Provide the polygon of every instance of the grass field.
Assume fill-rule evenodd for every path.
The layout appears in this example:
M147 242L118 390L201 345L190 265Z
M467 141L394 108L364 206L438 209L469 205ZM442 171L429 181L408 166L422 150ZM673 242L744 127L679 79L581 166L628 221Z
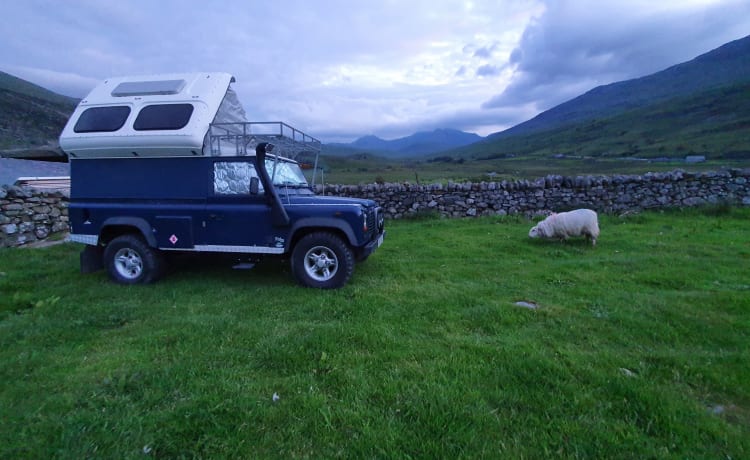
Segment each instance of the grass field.
M577 239L562 243L527 239L531 222L519 217L389 222L386 243L366 263L358 265L350 284L336 292L297 288L284 264L266 263L246 272L213 265L181 267L153 286L125 287L111 284L102 273L82 275L77 272L79 245L66 244L40 249L1 249L0 258L0 458L750 458L750 244L747 227L750 209L713 209L600 217L601 237L596 249ZM537 310L516 306L519 301L537 305Z
M525 179L532 179L552 174L567 176L586 175L640 174L648 172L672 171L678 169L692 172L709 171L717 171L726 168L750 168L750 159L707 161L703 163L689 164L677 159L666 161L652 162L618 158L574 158L530 157L496 158L458 162L454 161L406 160L387 159L366 154L346 157L322 157L321 164L326 168L322 179L328 184L351 184L383 182L435 183L450 180L457 181L493 181ZM312 171L307 171L308 182L312 180ZM316 184L321 182L320 173L316 177Z

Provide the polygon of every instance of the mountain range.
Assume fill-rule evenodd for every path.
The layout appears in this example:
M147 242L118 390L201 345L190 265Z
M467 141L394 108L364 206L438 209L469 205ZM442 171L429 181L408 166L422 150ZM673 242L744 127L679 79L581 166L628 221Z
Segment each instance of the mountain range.
M369 152L375 152L384 157L408 157L422 156L475 143L484 138L474 133L469 133L453 129L442 128L429 132L418 132L409 136L392 140L385 140L373 135L364 136L349 144L332 143L324 145L323 154L333 155L350 154L354 151Z

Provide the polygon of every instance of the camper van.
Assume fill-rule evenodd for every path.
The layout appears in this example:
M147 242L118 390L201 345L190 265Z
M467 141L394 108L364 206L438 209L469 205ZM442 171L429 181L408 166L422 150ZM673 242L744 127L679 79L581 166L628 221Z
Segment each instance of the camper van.
M113 281L124 284L151 283L163 276L171 254L230 255L229 259L259 261L265 257L279 257L290 261L293 277L303 286L318 288L338 288L344 286L353 274L355 262L364 260L384 242L384 212L373 200L316 196L301 168L300 159L316 164L321 142L283 122L249 122L232 86L235 77L226 73L192 73L111 78L98 85L79 103L60 136L60 145L70 160L71 183L69 216L71 241L86 244L81 254L81 271L86 273L105 268Z

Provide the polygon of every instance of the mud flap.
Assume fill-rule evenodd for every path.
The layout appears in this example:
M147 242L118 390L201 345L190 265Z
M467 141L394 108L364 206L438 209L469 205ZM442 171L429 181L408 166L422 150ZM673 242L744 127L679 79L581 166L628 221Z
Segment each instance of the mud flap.
M86 245L84 249L80 254L80 270L82 274L92 273L100 270L104 268L103 261L103 248L98 246Z

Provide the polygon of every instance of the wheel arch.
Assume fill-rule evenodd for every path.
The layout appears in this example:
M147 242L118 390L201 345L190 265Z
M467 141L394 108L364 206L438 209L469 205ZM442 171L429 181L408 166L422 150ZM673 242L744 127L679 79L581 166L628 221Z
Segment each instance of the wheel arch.
M114 217L105 220L100 231L99 240L100 244L105 245L118 236L126 234L139 234L146 242L150 247L157 248L157 243L156 238L153 233L152 228L145 219L134 217Z
M356 247L356 237L350 226L345 222L339 219L319 218L309 218L300 220L294 224L290 232L291 237L286 243L285 252L292 251L300 239L311 233L320 232L328 232L338 236L354 250Z

